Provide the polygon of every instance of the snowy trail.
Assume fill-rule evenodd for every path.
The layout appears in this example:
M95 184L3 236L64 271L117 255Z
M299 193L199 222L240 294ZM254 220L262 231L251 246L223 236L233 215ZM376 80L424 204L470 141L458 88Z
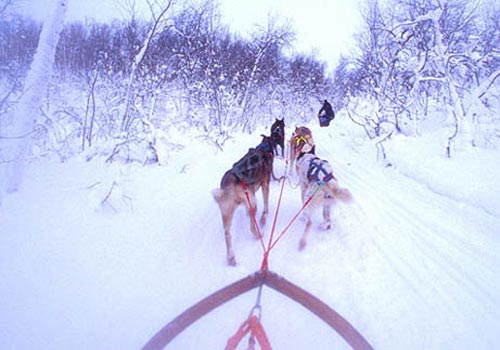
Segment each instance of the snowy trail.
M242 208L235 213L232 228L234 247L238 264L235 268L226 266L224 240L219 211L209 191L219 183L223 172L256 141L250 134L216 153L200 142L178 152L169 166L152 168L103 166L99 163L72 162L68 164L35 163L23 190L14 196L7 197L0 213L0 278L8 283L0 291L0 350L59 350L65 348L79 350L138 349L159 329L187 308L217 290L252 273L260 267L262 248L248 230L249 220ZM331 161L341 185L352 191L356 201L350 206L338 205L333 210L334 227L330 231L312 230L305 251L296 249L305 224L300 219L295 222L270 255L270 269L317 296L346 318L376 349L391 350L488 350L498 348L500 323L500 242L498 235L500 220L483 210L431 191L428 187L405 176L393 168L383 168L346 143L344 138L330 135L322 130L313 130L318 149L316 154ZM263 292L263 323L275 349L346 349L346 343L316 317L294 302L267 288ZM255 304L256 291L252 291L228 303L203 318L176 338L167 349L221 349ZM301 206L299 189L286 182L275 234L279 234ZM262 228L267 243L281 184L274 181L271 186L271 206L267 225ZM115 180L118 184L108 206L103 207L100 202ZM313 223L318 225L322 216L318 210ZM278 173L284 166L283 161L277 160Z
M367 160L345 149L340 159L336 153L326 150L343 146L319 138L318 154L332 161L342 183L353 191L357 202L351 207L339 206L333 211L337 226L330 232L315 230L311 235L309 244L304 252L297 252L297 243L303 228L303 222L297 220L271 257L271 268L314 292L325 300L334 301L335 307L365 335L376 348L391 348L390 344L400 344L409 349L459 349L465 346L486 349L492 348L497 337L496 330L500 324L500 290L496 284L500 271L499 242L493 235L496 227L500 227L500 220L484 212L430 191L427 187L403 176L392 169L379 169L375 163L367 167ZM259 246L247 236L247 217L242 213L235 219L234 232L240 265L258 267ZM277 232L298 209L299 192L287 183ZM270 203L278 202L279 184L273 183ZM476 339L463 339L463 330L477 334ZM215 249L218 256L223 251L220 247ZM477 227L477 222L483 223L483 229ZM271 215L275 208L271 204ZM320 220L318 212L316 223ZM389 323L391 330L385 328ZM327 343L325 349L332 345Z
M363 234L366 240L370 240L383 263L387 265L377 272L387 276L393 271L397 277L390 285L384 286L391 290L399 283L400 290L394 297L405 303L405 307L391 308L402 312L395 316L401 325L407 324L407 328L390 335L383 328L374 332L379 336L385 334L387 339L379 339L382 344L398 343L405 344L405 338L413 342L406 345L410 348L443 349L476 348L495 348L496 332L500 325L500 288L495 282L500 272L499 243L492 234L500 225L500 220L482 211L433 193L424 186L397 174L391 169L379 171L373 167L366 166L366 160L357 162L351 153L341 160L351 166L337 166L339 177L353 192L357 200L355 212L358 221L364 228L354 234ZM465 339L461 335L465 329L478 335L475 339ZM376 321L384 318L384 310L380 310L382 316L373 315L371 325L381 325ZM437 341L429 343L428 336L437 337ZM483 223L484 227L477 227L478 222Z

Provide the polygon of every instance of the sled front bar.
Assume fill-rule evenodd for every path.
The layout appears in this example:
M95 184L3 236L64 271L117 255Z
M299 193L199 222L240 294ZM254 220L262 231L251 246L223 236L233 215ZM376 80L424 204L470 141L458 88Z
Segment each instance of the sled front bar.
M186 328L209 312L230 300L246 292L262 285L266 285L297 302L316 315L334 330L351 346L353 350L373 350L373 348L351 324L333 309L316 297L294 284L285 279L277 274L267 270L261 270L227 286L212 294L197 303L182 313L156 333L144 346L141 350L162 350L180 333Z

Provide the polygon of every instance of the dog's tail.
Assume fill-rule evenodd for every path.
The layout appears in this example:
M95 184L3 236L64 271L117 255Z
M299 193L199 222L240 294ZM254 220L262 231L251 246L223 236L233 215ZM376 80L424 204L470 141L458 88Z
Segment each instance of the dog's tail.
M354 199L351 193L347 188L343 188L339 186L339 185L336 181L332 181L329 183L329 187L334 197L342 202L346 204L348 204L352 203Z
M211 192L215 200L219 203L221 203L220 202L224 196L225 193L223 189L219 188L216 188L211 191Z

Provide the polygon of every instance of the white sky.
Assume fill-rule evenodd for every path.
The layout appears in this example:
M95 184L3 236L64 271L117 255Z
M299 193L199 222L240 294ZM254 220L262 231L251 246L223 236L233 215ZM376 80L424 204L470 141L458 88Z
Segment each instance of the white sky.
M244 33L252 29L255 23L266 23L268 13L290 19L296 32L296 41L295 46L297 51L308 53L313 52L321 59L330 62L336 62L341 52L347 53L353 44L352 36L360 21L360 16L358 11L357 0L225 0L221 2L223 14L227 22L233 30L238 30Z
M244 34L248 33L257 24L265 24L269 14L285 18L290 20L296 32L296 41L294 45L295 52L314 53L320 59L326 61L332 67L341 53L348 53L353 45L352 35L360 22L358 3L362 0L224 0L220 0L223 19L234 30ZM115 0L69 0L69 6L67 16L68 20L80 20L86 17L105 20L111 17L120 17L123 13L117 8ZM30 13L40 19L46 14L50 2L55 0L16 0L27 8ZM138 4L146 0L136 0Z

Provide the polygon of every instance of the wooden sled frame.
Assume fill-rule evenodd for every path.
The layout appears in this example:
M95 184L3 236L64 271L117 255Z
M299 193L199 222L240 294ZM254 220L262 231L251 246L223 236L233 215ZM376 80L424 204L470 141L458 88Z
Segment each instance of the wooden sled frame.
M265 285L281 293L302 305L316 315L334 330L351 346L353 350L373 350L373 348L353 326L339 314L322 301L306 291L285 279L277 274L267 270L261 270L221 289L200 301L182 313L156 333L144 346L141 350L162 350L180 333L186 328L209 312L230 300L244 293L260 286Z

